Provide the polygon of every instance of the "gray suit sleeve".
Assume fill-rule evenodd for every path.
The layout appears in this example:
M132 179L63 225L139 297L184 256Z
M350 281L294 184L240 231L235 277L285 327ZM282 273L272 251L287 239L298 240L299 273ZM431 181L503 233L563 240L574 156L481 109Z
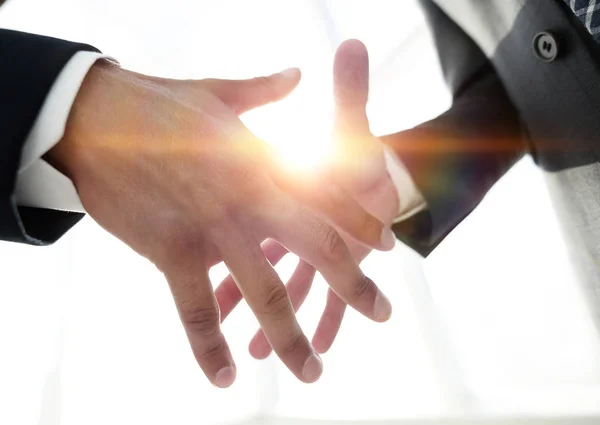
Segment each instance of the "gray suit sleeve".
M453 103L451 109L440 116L413 129L382 138L402 159L428 204L428 209L393 226L397 237L424 256L429 255L458 224L475 208L493 185L524 153L522 130L518 113L509 98L492 64L470 37L430 0L420 0L437 47L445 79L453 95Z

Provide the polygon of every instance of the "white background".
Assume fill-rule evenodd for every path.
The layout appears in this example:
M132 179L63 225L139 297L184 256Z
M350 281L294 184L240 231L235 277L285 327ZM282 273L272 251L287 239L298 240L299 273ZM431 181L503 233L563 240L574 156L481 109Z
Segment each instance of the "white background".
M246 346L257 325L245 305L227 321L224 328L238 365L238 381L229 391L217 390L208 383L193 360L162 275L87 218L52 248L37 248L0 243L0 424L207 424L261 417L279 417L345 420L440 417L455 415L572 415L600 413L600 348L598 338L571 270L541 173L525 158L492 191L479 208L423 263L402 245L389 254L375 254L364 263L364 270L388 293L395 307L391 322L378 326L349 311L337 344L324 358L325 372L319 383L308 386L298 382L273 358L261 363L250 358ZM177 78L243 78L275 72L290 66L299 66L305 75L298 91L283 103L246 115L245 120L258 135L275 144L291 146L292 157L303 157L327 144L331 115L331 63L336 46L347 37L361 38L371 52L372 86L370 117L376 134L395 132L435 116L449 106L450 99L442 81L433 47L416 2L405 0L274 0L270 1L114 0L11 0L0 10L0 26L86 42L117 58L124 67L144 73ZM313 332L324 303L326 287L320 279L298 317L309 335ZM290 273L295 259L288 259L279 269L284 276ZM436 306L434 311L421 291L429 288Z

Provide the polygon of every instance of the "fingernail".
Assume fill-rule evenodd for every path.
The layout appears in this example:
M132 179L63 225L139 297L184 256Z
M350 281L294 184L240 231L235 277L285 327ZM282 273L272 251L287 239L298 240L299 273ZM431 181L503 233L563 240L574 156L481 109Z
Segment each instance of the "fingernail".
M385 227L382 229L381 240L381 245L384 250L388 251L392 250L395 246L396 242L396 238L391 228Z
M388 298L382 293L379 290L375 298L373 309L373 314L376 321L383 322L388 320L391 316L392 311L392 307L390 302Z
M300 71L298 68L292 68L294 67L283 70L278 74L287 79L296 78Z
M231 366L226 366L219 370L216 375L213 384L220 388L226 388L232 385L235 379L236 373L235 369Z
M303 367L302 374L304 378L307 383L312 383L318 380L322 373L323 369L323 364L321 359L316 353L312 353L310 357L306 361Z

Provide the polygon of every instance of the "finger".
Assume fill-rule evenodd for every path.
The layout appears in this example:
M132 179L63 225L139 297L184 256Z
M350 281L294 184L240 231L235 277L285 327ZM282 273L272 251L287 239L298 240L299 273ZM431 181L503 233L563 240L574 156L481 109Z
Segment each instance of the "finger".
M364 44L357 40L349 40L341 44L336 53L334 64L334 76L335 118L334 130L335 150L335 167L344 186L353 192L367 192L389 179L383 154L383 144L370 132L366 108L369 90L369 64L368 53Z
M388 251L395 247L395 236L391 229L383 224L380 220L366 211L356 198L339 184L335 182L331 176L319 175L305 176L302 180L291 175L282 175L277 180L279 185L286 193L290 194L303 205L307 205L315 210L336 227L366 246L379 250Z
M221 100L239 115L250 110L269 103L281 100L289 95L298 84L301 78L301 73L299 69L295 68L289 68L279 73L263 77L258 77L246 80L208 80L212 90Z
M329 350L338 334L344 315L346 308L346 303L338 297L336 293L329 289L328 293L326 307L315 332L312 342L313 346L318 353L323 354Z
M235 380L236 368L228 345L221 331L218 306L214 297L206 268L199 258L195 258L191 255L186 259L181 259L171 265L169 269L164 272L168 281L182 322L197 361L207 377L215 386L223 388L229 387Z
M314 266L323 276L333 290L348 304L370 319L377 321L385 321L391 316L391 305L387 299L370 279L363 274L343 240L333 228L319 219L309 211L296 205L289 205L278 209L272 208L265 221L268 230L274 233L271 236L283 244L286 248Z
M329 289L325 308L312 340L313 347L320 354L324 354L330 349L338 334L342 323L347 304L337 296L335 292ZM360 264L368 254L370 250L360 245L352 244L351 252L353 257Z
M357 40L347 40L338 47L334 60L334 97L336 110L350 114L354 114L360 121L353 123L345 120L344 124L354 127L357 131L361 131L363 135L368 133L368 122L366 114L366 105L368 100L369 90L369 61L368 52L364 44ZM346 115L342 113L342 118Z
M220 247L225 262L245 299L257 318L270 344L287 367L301 380L308 383L316 381L322 373L322 362L303 333L297 321L285 287L252 237L234 232L229 229L220 240Z
M221 283L215 290L215 296L221 312L221 323L223 323L228 316L242 299L242 295L233 278L230 274ZM289 252L276 241L271 239L263 244L262 249L265 256L271 265L275 265Z
M291 300L294 311L298 311L304 302L309 292L316 273L314 267L304 261L300 260L299 264L288 282L286 286L287 291ZM257 359L266 359L270 354L272 349L263 331L259 329L251 341L249 347L250 354Z

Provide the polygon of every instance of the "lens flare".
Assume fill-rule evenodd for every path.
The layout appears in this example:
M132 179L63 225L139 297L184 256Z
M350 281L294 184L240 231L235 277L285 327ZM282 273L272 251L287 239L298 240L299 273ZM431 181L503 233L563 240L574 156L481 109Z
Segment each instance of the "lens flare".
M332 124L333 120L333 112L325 111L307 106L302 102L291 102L276 109L271 106L267 106L256 113L249 113L244 116L244 121L251 131L271 146L284 167L293 171L308 172L316 169L331 160L333 153Z

